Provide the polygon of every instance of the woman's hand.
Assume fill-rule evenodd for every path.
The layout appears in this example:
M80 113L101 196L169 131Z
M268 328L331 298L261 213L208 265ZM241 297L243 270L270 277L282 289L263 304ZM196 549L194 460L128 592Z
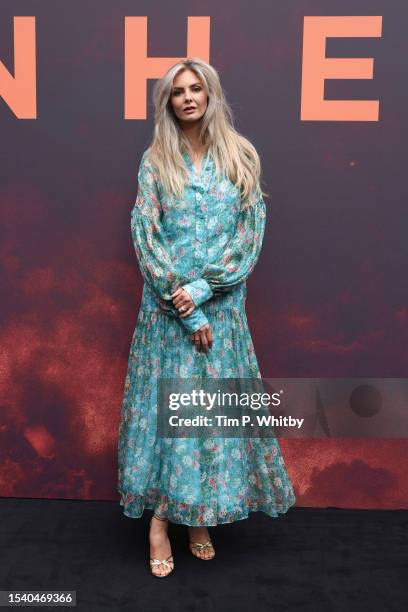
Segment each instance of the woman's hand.
M207 323L198 330L191 335L191 340L195 343L197 351L200 352L201 348L206 354L213 345L213 337L211 328L209 324Z
M180 317L184 318L188 316L194 311L195 305L189 293L183 288L179 288L171 295L174 307L177 309Z

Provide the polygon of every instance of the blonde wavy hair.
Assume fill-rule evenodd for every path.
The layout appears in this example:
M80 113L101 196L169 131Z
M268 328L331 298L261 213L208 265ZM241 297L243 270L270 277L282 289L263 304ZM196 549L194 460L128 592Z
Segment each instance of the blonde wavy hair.
M188 141L181 128L170 101L174 79L178 73L188 69L192 70L201 81L208 96L207 108L201 120L200 139L206 151L214 159L217 175L228 177L240 191L242 208L253 205L259 196L269 195L261 190L260 183L261 167L258 153L249 140L237 132L233 125L233 114L222 89L219 76L215 68L199 58L188 58L170 67L163 77L156 82L153 91L154 117L154 128L152 141L147 152L149 162L156 168L160 180L167 192L175 197L182 197L187 178L186 167L182 154L188 150Z

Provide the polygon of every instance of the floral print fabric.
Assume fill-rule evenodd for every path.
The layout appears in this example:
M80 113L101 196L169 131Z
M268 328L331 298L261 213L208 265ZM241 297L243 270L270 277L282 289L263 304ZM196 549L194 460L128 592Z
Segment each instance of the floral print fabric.
M131 228L137 259L145 282L137 321L130 347L118 436L118 489L125 516L139 518L145 509L151 509L172 522L190 525L215 525L247 518L251 511L262 511L273 517L286 512L296 501L277 438L160 438L156 435L158 378L233 377L250 378L261 377L245 313L246 281L259 257L265 227L266 207L259 191L253 191L251 206L242 207L238 189L227 178L216 176L214 161L206 154L199 176L188 153L183 154L189 175L183 199L172 199L167 195L145 151L139 168L137 197L131 213ZM180 318L172 303L171 295L181 285L189 292L196 307L190 317ZM211 325L214 341L209 353L197 352L190 335L207 322Z

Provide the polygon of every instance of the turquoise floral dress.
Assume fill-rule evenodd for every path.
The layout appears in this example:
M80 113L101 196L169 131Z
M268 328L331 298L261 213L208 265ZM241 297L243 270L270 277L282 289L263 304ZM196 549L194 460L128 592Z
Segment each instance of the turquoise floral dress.
M239 190L228 178L216 176L214 160L207 153L199 176L189 154L183 153L189 176L183 197L172 199L165 191L145 150L139 168L137 197L131 213L131 228L137 258L144 280L142 300L131 344L118 434L118 490L124 515L139 518L146 508L174 523L211 526L247 518L251 511L261 511L273 517L286 512L296 501L277 438L161 438L156 435L157 411L157 377L170 378L210 377L219 378L248 378L261 377L245 313L246 281L258 259L265 229L266 207L258 188L251 195L252 206L242 208ZM181 319L172 303L171 294L181 285L189 292L195 304L193 314ZM198 352L191 340L191 334L207 322L211 325L214 341L208 353Z

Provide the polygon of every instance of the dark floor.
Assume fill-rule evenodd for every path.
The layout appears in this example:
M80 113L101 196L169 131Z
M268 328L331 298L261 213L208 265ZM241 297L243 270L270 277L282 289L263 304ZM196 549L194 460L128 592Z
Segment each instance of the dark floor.
M408 511L392 511L292 508L275 520L261 513L252 513L249 519L209 529L216 549L216 558L208 563L194 558L187 548L187 527L171 524L169 529L175 561L175 570L169 578L158 579L149 575L147 533L150 510L140 520L124 517L120 504L112 502L0 498L0 590L76 590L77 608L91 612L102 610L143 612L172 611L286 611L341 612L356 611L401 612L408 609Z

